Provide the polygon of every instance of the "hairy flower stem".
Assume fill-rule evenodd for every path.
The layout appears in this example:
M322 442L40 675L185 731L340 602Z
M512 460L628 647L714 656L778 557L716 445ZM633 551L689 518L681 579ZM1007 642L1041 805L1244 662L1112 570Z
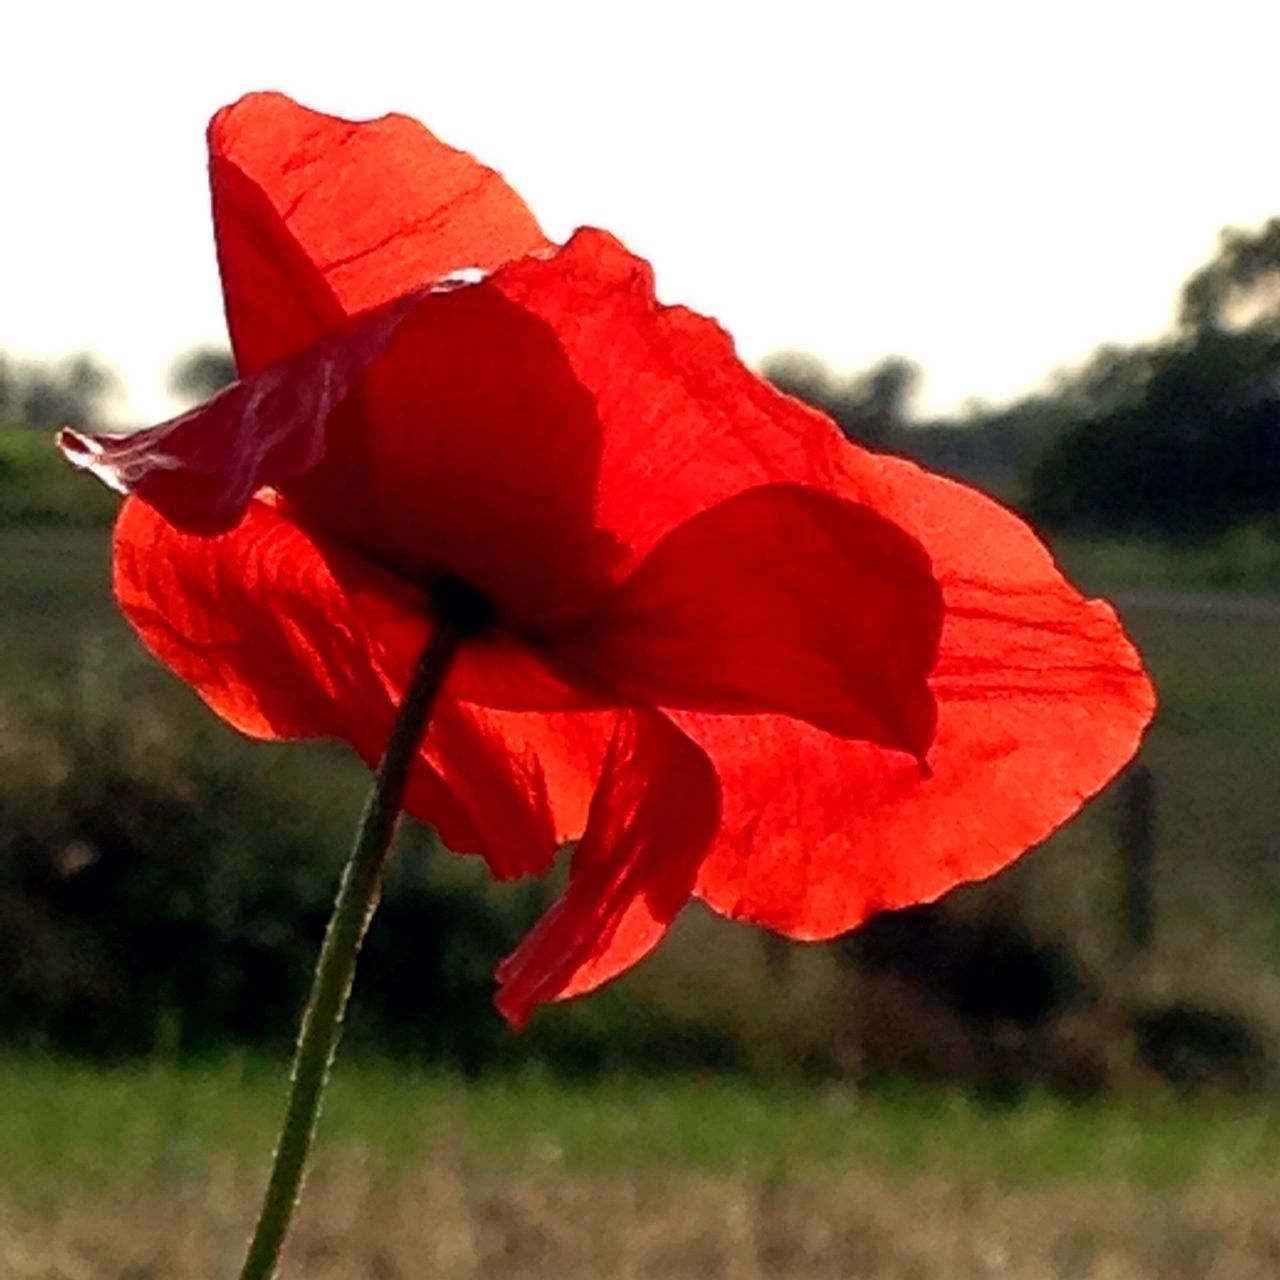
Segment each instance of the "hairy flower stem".
M353 980L358 953L380 895L383 876L412 761L425 733L433 702L449 670L466 630L441 620L433 632L400 709L343 875L314 975L308 1005L304 1013L292 1067L287 1105L264 1200L239 1280L269 1280L276 1275L279 1257L298 1199Z

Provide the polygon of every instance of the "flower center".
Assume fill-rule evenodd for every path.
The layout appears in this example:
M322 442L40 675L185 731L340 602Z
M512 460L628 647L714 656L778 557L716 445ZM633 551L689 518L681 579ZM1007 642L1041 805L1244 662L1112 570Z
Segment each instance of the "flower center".
M496 610L490 598L471 584L456 576L445 575L434 580L428 589L432 615L438 624L449 626L463 639L473 638L489 630L495 624Z

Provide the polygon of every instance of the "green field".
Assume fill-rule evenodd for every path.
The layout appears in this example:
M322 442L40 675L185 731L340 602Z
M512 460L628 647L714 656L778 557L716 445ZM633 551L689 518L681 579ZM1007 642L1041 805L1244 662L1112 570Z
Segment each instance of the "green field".
M1012 1108L991 1107L954 1090L931 1090L900 1084L868 1092L790 1082L763 1084L710 1076L660 1081L624 1076L584 1085L526 1072L470 1082L412 1067L356 1061L339 1067L326 1106L322 1140L331 1150L355 1143L376 1150L392 1171L404 1173L446 1144L470 1167L548 1162L582 1177L677 1170L808 1177L837 1168L858 1168L897 1178L933 1173L1026 1188L1102 1179L1151 1190L1183 1186L1205 1177L1280 1184L1280 1107L1265 1098L1244 1106L1224 1097L1187 1104L1165 1096L1136 1102L1076 1105L1037 1095ZM10 1194L64 1194L69 1187L107 1188L124 1178L154 1184L176 1163L202 1165L226 1155L251 1166L262 1162L274 1139L284 1082L282 1063L239 1055L214 1063L181 1068L161 1062L114 1068L23 1058L0 1061L1 1183Z
M956 1094L764 1087L709 1079L676 1084L618 1080L584 1089L526 1075L473 1084L391 1068L345 1065L334 1083L315 1167L283 1274L298 1277L595 1277L600 1276L770 1278L873 1276L893 1280L939 1280L990 1275L1066 1280L1079 1276L1265 1280L1280 1241L1280 1114L1273 1106L1159 1105L1072 1108L1045 1098L993 1113ZM0 1274L116 1279L139 1276L192 1280L233 1273L270 1145L281 1069L238 1060L194 1070L155 1065L126 1073L20 1060L0 1063Z
M1065 569L1073 578L1094 584L1097 589L1146 587L1198 591L1208 589L1267 596L1280 595L1280 538L1274 526L1260 523L1238 527L1203 544L1169 546L1133 538L1062 539L1058 549Z

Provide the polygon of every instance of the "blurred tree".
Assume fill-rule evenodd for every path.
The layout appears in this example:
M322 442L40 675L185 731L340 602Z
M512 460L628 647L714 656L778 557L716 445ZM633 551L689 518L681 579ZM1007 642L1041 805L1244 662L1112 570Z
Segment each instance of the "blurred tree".
M8 411L26 425L46 429L69 425L80 427L92 426L100 422L104 405L119 391L119 377L93 354L82 352L51 364L29 362L9 376L5 399L13 407Z
M918 422L910 417L910 405L923 377L918 364L899 356L889 356L867 370L844 378L834 374L820 361L805 352L783 352L765 360L764 374L774 385L830 415L848 438L872 447L908 456L931 468L993 492L1007 501L1017 501L1020 474L1027 468L1029 456L1039 451L1042 441L1078 416L1059 395L1035 395L1008 407L992 408L975 400L962 417Z
M833 398L832 377L826 365L811 353L795 350L788 350L766 357L763 366L764 376L778 388L814 406Z
M1178 333L1158 344L1101 348L1086 366L1059 380L1058 395L1074 419L1047 444L1030 474L1030 505L1035 516L1061 527L1145 534L1188 540L1221 533L1234 524L1274 513L1280 506L1280 218L1273 218L1255 231L1225 229L1216 256L1190 276L1182 289Z
M907 420L911 400L919 386L922 371L914 363L900 356L887 356L868 370L843 378L834 374L818 359L803 352L784 352L766 359L763 374L778 388L828 414L850 440L877 447L888 446Z
M1030 507L1039 518L1060 527L1153 534L1186 541L1221 532L1239 521L1274 512L1280 505L1280 333L1264 326L1235 331L1208 328L1147 353L1150 371L1141 397L1121 399L1110 409L1082 413L1079 420L1049 445L1031 474Z
M9 422L17 417L18 403L17 384L14 371L7 357L0 351L0 422Z
M1199 334L1212 329L1272 327L1280 326L1280 217L1273 217L1255 232L1230 227L1222 231L1217 256L1187 279L1182 290L1179 321L1184 330Z
M207 400L236 379L236 366L229 350L212 346L199 346L178 356L170 365L167 377L167 388L175 398L193 403Z
M883 359L860 379L866 390L866 399L870 406L895 420L906 419L910 402L919 387L922 371L914 362L900 356L891 356Z
M76 1052L128 1055L167 1047L201 1053L229 1043L288 1046L324 923L342 837L301 800L308 784L247 767L220 726L199 726L138 711L146 672L94 647L74 680L75 695L7 717L0 785L0 1040ZM388 877L384 915L363 966L355 1028L367 1042L477 1069L506 1050L510 1039L490 1005L493 963L512 949L542 903L501 904L480 886L427 884L420 865L435 843L420 828L409 826Z
M1067 417L1093 416L1113 412L1139 403L1145 394L1158 362L1161 350L1158 346L1142 345L1127 347L1116 344L1103 344L1080 367L1058 372L1052 381L1051 397L1059 402Z

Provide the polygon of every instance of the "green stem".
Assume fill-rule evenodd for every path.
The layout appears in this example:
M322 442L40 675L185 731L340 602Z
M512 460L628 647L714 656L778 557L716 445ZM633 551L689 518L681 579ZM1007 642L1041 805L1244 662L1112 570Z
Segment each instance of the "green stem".
M432 705L464 635L458 627L439 624L423 654L400 709L344 872L317 965L294 1057L286 1110L265 1195L240 1280L270 1280L276 1273L279 1257L298 1199L351 988L359 949L379 898L384 871L413 758L425 732Z

